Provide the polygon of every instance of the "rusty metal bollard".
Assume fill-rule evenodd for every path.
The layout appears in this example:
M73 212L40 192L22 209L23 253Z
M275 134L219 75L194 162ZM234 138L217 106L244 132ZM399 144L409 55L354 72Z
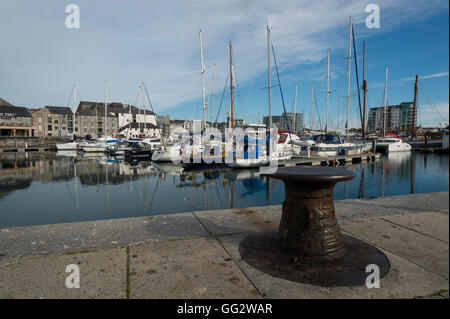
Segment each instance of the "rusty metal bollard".
M369 244L350 236L342 235L335 213L333 194L336 182L352 180L355 176L353 172L340 168L322 167L296 166L279 168L276 173L268 176L282 180L285 185L285 200L278 232L263 232L250 235L240 245L241 256L249 264L260 270L273 276L293 281L324 286L347 286L364 284L367 276L366 267L370 264L375 264L379 266L381 279L388 271L390 266L387 258L380 250Z

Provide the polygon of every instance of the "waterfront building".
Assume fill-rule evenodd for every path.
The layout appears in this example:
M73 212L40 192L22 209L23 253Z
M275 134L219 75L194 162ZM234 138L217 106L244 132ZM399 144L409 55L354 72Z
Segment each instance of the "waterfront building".
M73 120L73 114L72 110L68 107L46 106L44 108L36 109L32 111L32 121L36 129L36 136L43 137L53 137L64 138L71 137L73 134L74 123Z
M117 103L113 102L107 104L107 127L105 132L104 122L105 118L105 108L104 103L98 102L80 101L75 117L76 118L75 131L79 133L78 135L84 136L88 135L93 138L97 138L105 135L112 136L132 134L136 133L134 130L135 125L126 126L131 123L141 123L139 136L148 137L159 136L159 130L155 129L157 124L156 119L156 114L149 110L143 110L127 104ZM144 131L144 123L151 124Z
M413 102L403 102L399 105L388 106L387 110L386 119L386 128L387 132L394 133L404 132L411 131L413 123ZM374 133L383 133L384 123L384 111L385 107L377 107L369 109L367 127L369 132ZM414 126L417 127L417 108L414 120Z
M33 127L32 116L28 108L24 107L15 106L4 100L0 98L0 137L27 137L35 136L35 125Z
M132 122L123 126L119 129L118 136L121 136L126 138L131 137L131 138L148 137L161 137L160 135L160 131L157 126L151 123L144 123Z
M283 112L283 115L272 116L272 125L282 130L288 130L288 127L292 131L296 133L302 132L304 129L304 117L303 113L297 113ZM268 127L269 123L269 117L264 115L263 119L263 123ZM294 123L295 118L295 127L293 127Z

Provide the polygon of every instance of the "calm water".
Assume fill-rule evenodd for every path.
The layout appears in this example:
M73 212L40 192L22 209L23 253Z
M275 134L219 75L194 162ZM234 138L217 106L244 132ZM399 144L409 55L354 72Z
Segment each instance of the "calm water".
M281 204L284 198L284 187L281 181L258 175L258 170L232 170L186 173L171 164L159 165L149 162L128 163L93 157L77 157L35 154L0 154L0 228L4 227L34 225L154 215L199 210L222 209ZM413 153L401 153L384 156L380 161L364 164L346 166L358 175L354 180L338 184L335 189L335 199L365 198L404 194L444 191L449 191L449 160L448 155Z

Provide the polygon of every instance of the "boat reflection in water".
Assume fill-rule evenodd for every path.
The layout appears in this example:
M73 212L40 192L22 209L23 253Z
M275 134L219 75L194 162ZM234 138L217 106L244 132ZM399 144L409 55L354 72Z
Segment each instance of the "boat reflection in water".
M130 217L220 209L281 204L284 199L284 187L282 182L260 174L258 169L233 170L229 168L205 171L185 171L181 166L170 163L156 163L149 161L123 161L96 154L86 154L82 156L67 151L49 154L0 153L0 227L19 226ZM448 155L413 153L392 153L378 161L365 164L356 164L345 167L354 171L357 176L354 180L338 184L335 189L335 199L378 197L382 196L439 191L448 191Z

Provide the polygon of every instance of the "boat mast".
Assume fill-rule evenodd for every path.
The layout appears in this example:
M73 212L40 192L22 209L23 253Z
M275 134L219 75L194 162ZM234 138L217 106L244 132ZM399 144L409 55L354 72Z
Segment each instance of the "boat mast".
M230 126L233 130L234 128L234 123L233 104L233 71L232 52L232 43L230 40L229 45L230 65Z
M104 108L105 114L105 126L104 124L105 130L104 128L105 140L107 136L107 82L105 79L105 110Z
M414 96L413 111L412 126L411 133L411 137L414 138L415 136L415 122L416 108L417 102L418 84L418 75L416 75L415 79L414 92Z
M76 84L75 82L73 89L73 113L74 113L72 129L72 134L74 137L75 133L75 129L76 125L75 126L76 114Z
M294 108L293 112L294 110L293 119L293 130L295 134L297 130L295 129L297 128L296 125L296 112L297 96L298 88L298 84L296 83L295 93L294 102Z
M141 108L139 107L141 96L142 87L140 84L139 86L137 99L138 111L137 121L138 119L139 134L141 131L141 127L142 121L140 116L141 114Z
M362 132L362 137L364 142L365 136L365 125L366 119L365 121L366 115L366 108L367 88L367 83L365 79L365 40L363 40L363 83L362 87L363 91L363 113Z
M127 138L130 138L132 122L132 116L131 105L131 101L130 100L128 101L129 105L129 121L130 121L128 125L129 125L128 127L127 134Z
M325 133L328 133L328 115L329 97L330 92L329 85L329 79L330 61L330 51L328 51L327 56L327 83L326 102L326 118Z
M214 118L214 99L215 81L215 69L216 65L214 63L213 66L213 70L212 81L212 85L211 108L211 126L213 126Z
M200 46L201 66L201 78L202 90L202 94L203 108L202 106L203 112L203 128L206 128L206 107L207 109L205 98L204 76L205 72L205 68L203 58L203 41L202 32L200 29L199 33L200 41Z
M351 47L352 39L352 18L350 15L349 22L349 46L348 65L348 80L347 99L347 103L346 122L345 130L346 132L346 138L348 138L349 122L349 114L350 94L350 82L351 78L350 74L351 68L351 59L352 51Z
M144 106L144 123L143 136L145 139L146 135L145 133L147 129L147 121L146 106L146 102L144 96L144 82L142 82L142 98Z
M312 105L311 112L311 130L315 129L314 128L314 85L312 82L311 87L311 100L312 104L310 105Z
M271 58L270 51L270 28L268 24L267 27L267 40L268 60L268 92L269 112L269 127L267 128L271 129L272 127L272 114L271 95L271 73L270 56Z
M383 117L383 137L387 136L386 135L386 131L387 111L388 107L387 94L388 74L388 67L386 67L386 71L385 88L385 95L384 97L385 101L385 105Z

